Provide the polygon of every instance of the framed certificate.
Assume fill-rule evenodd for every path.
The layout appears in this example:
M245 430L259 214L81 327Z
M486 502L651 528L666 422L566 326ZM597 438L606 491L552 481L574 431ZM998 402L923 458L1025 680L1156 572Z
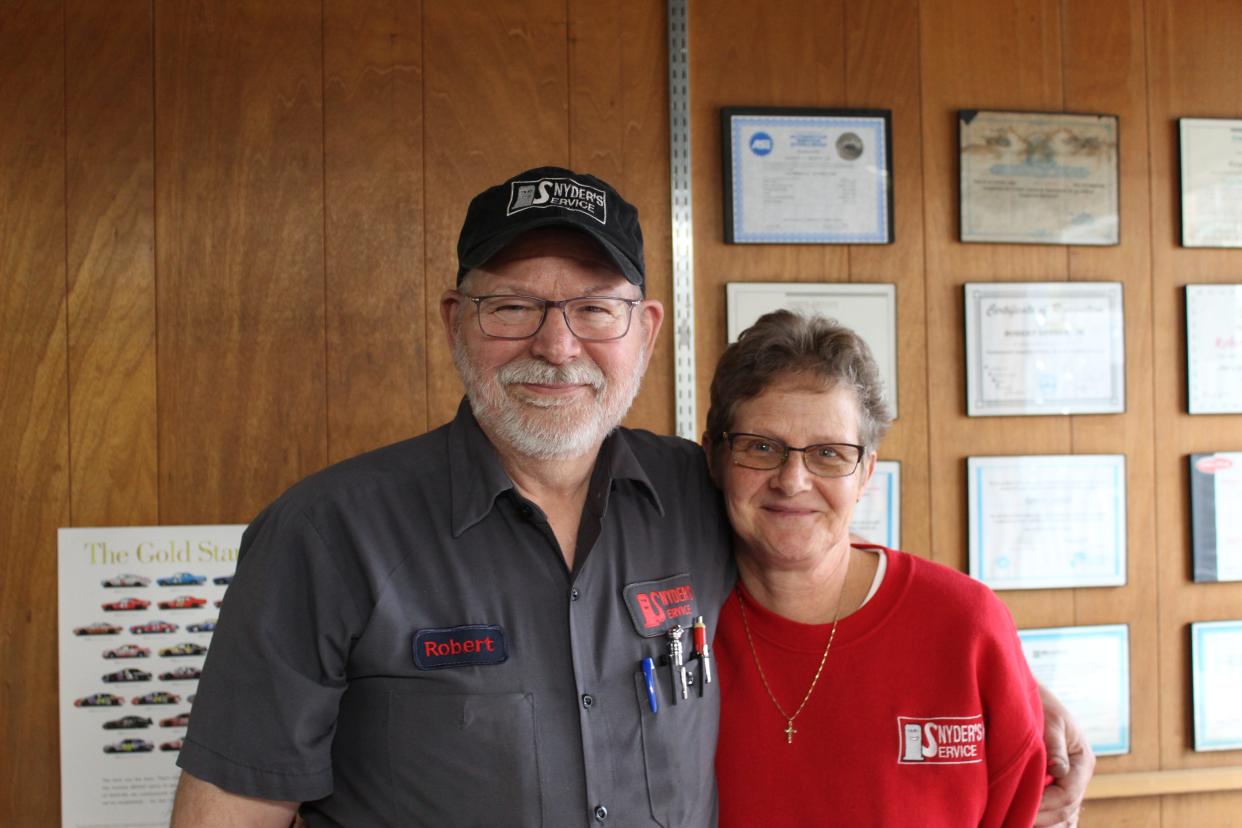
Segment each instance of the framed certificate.
M1191 623L1192 682L1194 733L1194 750L1199 751L1242 749L1242 687L1242 620Z
M960 182L960 235L962 242L993 242L1092 245L1119 244L1118 118L1114 115L961 110L959 114Z
M1195 582L1242 581L1242 452L1190 454L1191 520L1192 524L1193 578Z
M1126 579L1126 494L1124 454L968 457L969 574L996 590L1125 585Z
M965 288L965 330L967 412L968 416L1029 415L1058 415L1123 412L1125 407L1125 353L1122 285L1118 282L1048 283L966 283Z
M1187 391L1188 413L1195 414L1242 413L1242 284L1197 284L1186 285Z
M1184 247L1242 247L1242 120L1227 119L1179 118L1179 137L1181 184L1181 242Z
M1128 625L1120 624L1019 630L1019 636L1026 659L1036 680L1059 698L1082 726L1089 744L1097 755L1124 754L1130 752L1130 682Z
M850 533L872 542L894 549L900 548L900 463L896 461L881 461L876 462L876 469L861 499L855 507L850 526Z
M891 111L874 109L847 109L732 107L722 109L724 240L731 243L883 244L893 242Z
M768 312L783 309L824 316L851 328L866 342L879 367L885 398L890 405L893 416L897 418L896 305L895 284L831 283L727 283L726 290L728 341L734 343L744 330Z

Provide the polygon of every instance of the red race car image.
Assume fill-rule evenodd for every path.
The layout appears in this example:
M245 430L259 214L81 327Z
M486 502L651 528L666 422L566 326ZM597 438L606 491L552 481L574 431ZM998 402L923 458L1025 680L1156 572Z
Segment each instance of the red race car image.
M127 574L121 574L101 582L103 587L108 588L139 587L143 587L148 586L150 582L149 578L137 575Z
M111 635L120 633L123 629L121 626L112 624L108 622L97 622L83 627L74 628L74 634L79 636L98 635Z
M133 644L125 644L103 652L103 657L108 659L123 658L142 658L150 656L150 649Z
M165 610L174 609L190 609L205 606L207 602L206 599L193 596L180 596L173 599L159 602L158 607Z
M177 624L160 620L153 620L142 624L134 625L130 627L130 632L134 634L147 634L170 633L176 632L179 628Z
M176 739L160 744L160 751L179 751L183 744L183 739Z
M102 609L106 611L135 611L147 609L150 605L150 601L145 600L138 598L130 597L118 601L102 604Z
M189 713L181 713L171 717L160 720L160 727L184 727L188 726L190 715Z

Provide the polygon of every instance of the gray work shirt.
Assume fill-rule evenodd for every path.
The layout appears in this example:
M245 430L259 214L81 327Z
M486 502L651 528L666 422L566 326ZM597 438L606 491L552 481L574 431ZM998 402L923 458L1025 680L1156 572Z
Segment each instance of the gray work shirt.
M299 802L310 826L581 825L714 825L714 761L719 701L715 685L691 686L688 699L674 698L675 673L661 658L668 653L668 628L705 616L709 642L733 575L722 508L698 446L673 438L620 428L604 442L583 513L575 570L570 573L543 512L518 494L464 401L455 421L423 436L346 461L300 482L260 515L245 532L235 580L227 592L178 762L187 772L237 794ZM655 659L658 713L652 713L640 665L644 656ZM687 657L695 653L689 632L683 640Z

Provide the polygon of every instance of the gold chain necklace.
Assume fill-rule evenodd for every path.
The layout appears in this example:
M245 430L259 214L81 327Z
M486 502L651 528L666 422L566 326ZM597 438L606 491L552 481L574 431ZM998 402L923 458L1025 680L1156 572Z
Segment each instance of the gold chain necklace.
M822 673L837 630L845 588L845 581L843 581L829 638L816 672L801 702L792 715L787 714L774 695L762 667L752 638L740 585L736 588L738 603L747 639L755 665L768 696L780 714L788 722L784 732L786 736L787 744L791 744L793 735L798 732L793 725L794 721L803 710L808 702ZM848 558L846 571L848 575Z

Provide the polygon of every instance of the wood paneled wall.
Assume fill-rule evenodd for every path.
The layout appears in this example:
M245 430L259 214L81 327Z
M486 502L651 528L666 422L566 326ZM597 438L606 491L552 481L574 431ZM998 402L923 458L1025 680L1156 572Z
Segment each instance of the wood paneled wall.
M520 169L547 162L595 172L616 184L644 213L651 296L671 301L665 7L661 1L520 0L463 3L446 0L0 0L0 368L0 825L45 826L58 821L55 531L58 526L243 522L293 481L330 462L421 431L450 417L460 393L439 327L435 300L454 277L456 231L470 195ZM1190 584L1186 453L1242 449L1242 417L1185 415L1182 284L1242 281L1242 252L1179 248L1175 117L1242 115L1242 6L1228 0L886 0L691 0L690 37L700 414L724 333L723 283L742 280L896 282L898 299L901 415L881 454L903 462L903 523L907 549L964 566L966 454L1123 452L1127 456L1130 557L1127 587L1004 594L1021 626L1124 622L1131 624L1133 752L1100 761L1100 773L1242 764L1239 753L1195 754L1189 748L1188 622L1242 616L1242 584ZM729 246L722 244L718 108L727 105L866 106L893 110L896 242L887 246ZM1128 406L1123 415L1020 420L964 417L961 284L968 280L1119 280L1125 287ZM966 107L1115 112L1121 120L1122 244L1108 248L958 244L955 109ZM1228 825L1242 805L1242 793L1091 801L1083 825ZM671 332L666 330L630 423L666 432L673 426Z

